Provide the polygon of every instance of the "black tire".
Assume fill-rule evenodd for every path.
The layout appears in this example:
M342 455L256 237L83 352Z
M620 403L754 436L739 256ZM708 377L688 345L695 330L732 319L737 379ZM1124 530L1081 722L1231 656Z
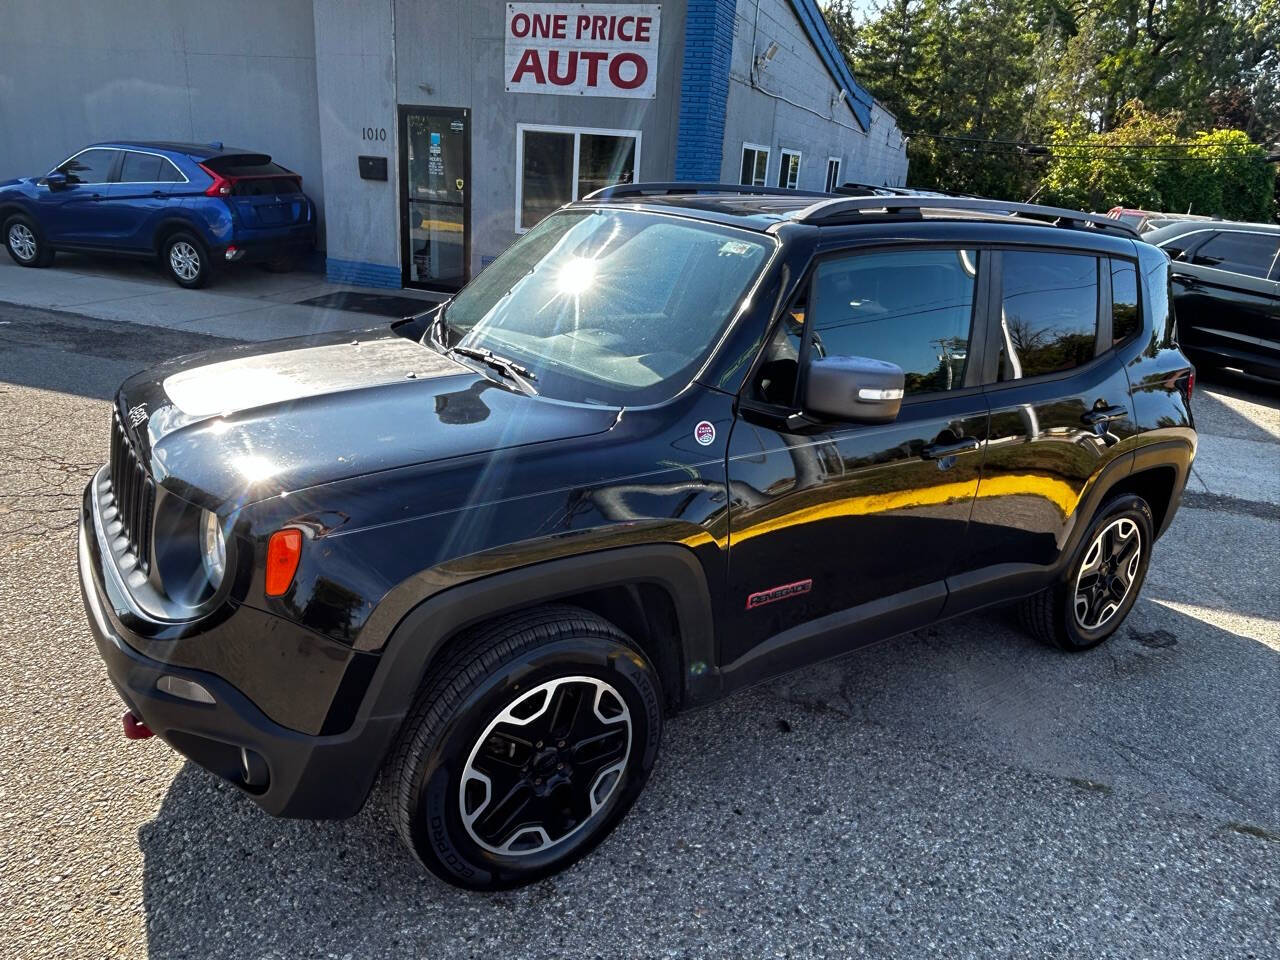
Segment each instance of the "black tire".
M1070 564L1055 582L1040 592L1021 601L1019 608L1020 621L1027 632L1044 643L1071 652L1084 651L1100 644L1118 629L1136 601L1145 578L1154 542L1154 523L1149 504L1138 495L1124 494L1104 502L1082 537ZM1124 596L1117 596L1118 582L1123 579ZM1095 544L1100 544L1096 565L1092 555ZM1137 552L1136 565L1131 566L1135 548ZM1135 531L1139 538L1135 546L1132 537ZM1084 570L1086 566L1098 566L1097 570ZM1109 534L1111 547L1105 542Z
M212 259L205 245L193 234L183 231L179 231L166 237L161 246L160 259L162 268L180 286L191 289L203 287L207 283L212 272Z
M42 232L33 219L24 214L19 213L11 216L4 221L3 232L6 247L12 259L21 266L30 267L46 267L53 263L54 251L45 241Z
M451 884L477 890L505 889L533 882L565 867L587 854L617 825L642 790L656 758L663 720L660 682L652 665L621 631L593 613L568 605L549 605L492 620L452 642L452 650L426 677L383 776L394 825L408 848L427 869ZM578 709L589 700L593 701L590 715Z

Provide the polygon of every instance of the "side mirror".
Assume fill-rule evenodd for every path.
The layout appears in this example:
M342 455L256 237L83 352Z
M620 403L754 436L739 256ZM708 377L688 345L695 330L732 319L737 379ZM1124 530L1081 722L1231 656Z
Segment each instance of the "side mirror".
M830 356L812 358L806 368L804 382L804 410L840 420L864 423L889 423L897 418L904 392L905 373L898 365L863 357Z
M61 171L53 171L44 178L44 184L51 190L59 190L65 188L68 184L67 175Z

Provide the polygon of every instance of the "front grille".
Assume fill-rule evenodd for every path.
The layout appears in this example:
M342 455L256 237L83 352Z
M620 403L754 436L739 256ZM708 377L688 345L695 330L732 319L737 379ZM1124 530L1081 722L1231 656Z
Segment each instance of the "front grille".
M155 499L154 483L143 464L139 460L117 411L113 416L110 464L110 480L118 518L122 526L121 534L127 539L129 551L137 558L139 568L144 572L149 572L151 556L151 528Z

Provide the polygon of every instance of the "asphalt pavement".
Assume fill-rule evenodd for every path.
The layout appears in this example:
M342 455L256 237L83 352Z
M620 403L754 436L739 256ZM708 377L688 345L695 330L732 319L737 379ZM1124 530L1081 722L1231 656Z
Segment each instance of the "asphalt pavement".
M401 848L379 808L339 823L277 821L158 741L127 742L120 733L121 706L97 658L81 610L75 570L75 524L81 488L107 453L109 397L125 375L165 357L227 342L200 333L0 305L0 939L3 957L359 958L366 957L908 957L1271 958L1280 955L1280 405L1280 392L1237 377L1202 375L1195 406L1203 442L1195 485L1153 559L1143 597L1116 637L1092 653L1073 657L1036 646L999 613L965 617L822 665L670 721L651 786L618 830L586 861L533 887L497 895L463 894L424 875Z

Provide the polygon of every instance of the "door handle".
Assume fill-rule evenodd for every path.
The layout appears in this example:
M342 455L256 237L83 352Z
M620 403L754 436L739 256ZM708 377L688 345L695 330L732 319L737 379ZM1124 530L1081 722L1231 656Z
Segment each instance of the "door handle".
M980 445L977 439L971 437L949 443L934 443L921 448L920 457L926 460L938 460L959 454L978 450Z
M1094 426L1116 420L1122 419L1128 416L1128 409L1122 406L1113 405L1095 409L1081 416L1082 422L1090 426Z
M164 192L160 190L153 190L150 195L154 198L160 198L165 196Z

